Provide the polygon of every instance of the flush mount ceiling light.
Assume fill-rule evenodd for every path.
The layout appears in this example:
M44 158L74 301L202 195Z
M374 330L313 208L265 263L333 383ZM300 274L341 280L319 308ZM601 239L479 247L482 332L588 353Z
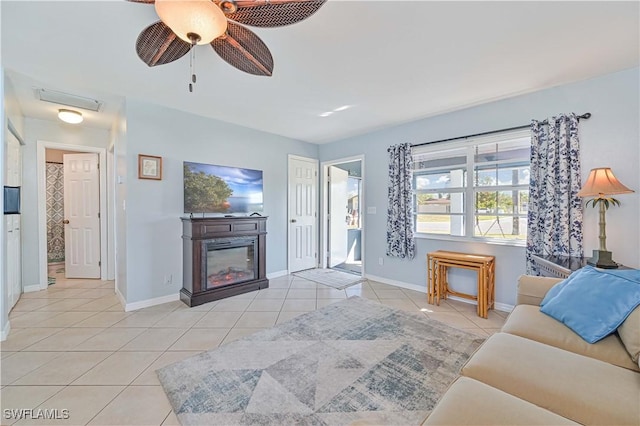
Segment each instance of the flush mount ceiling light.
M82 113L73 110L65 109L58 109L58 118L63 121L70 124L78 124L82 122L83 118Z
M312 15L327 1L325 0L127 0L136 3L155 4L155 8L160 20L141 31L136 43L136 51L141 60L151 67L172 62L191 52L191 82L188 89L193 92L193 85L196 81L193 66L196 45L210 44L220 57L234 67L248 73L263 76L271 76L273 71L273 59L269 50L259 37L240 24L261 27L280 27L301 21Z

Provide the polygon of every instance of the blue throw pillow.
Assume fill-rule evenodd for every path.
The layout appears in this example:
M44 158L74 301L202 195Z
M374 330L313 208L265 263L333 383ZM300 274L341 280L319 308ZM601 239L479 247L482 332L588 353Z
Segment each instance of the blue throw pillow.
M640 270L603 270L585 266L570 280L564 284L554 297L550 298L541 309L542 312L565 324L589 343L595 343L615 331L618 327L636 307L640 305Z
M562 289L574 279L584 273L585 273L585 268L581 268L576 271L572 272L567 278L561 281L556 284L548 291L543 299L540 304L540 308L541 307L545 306L551 299L555 298Z

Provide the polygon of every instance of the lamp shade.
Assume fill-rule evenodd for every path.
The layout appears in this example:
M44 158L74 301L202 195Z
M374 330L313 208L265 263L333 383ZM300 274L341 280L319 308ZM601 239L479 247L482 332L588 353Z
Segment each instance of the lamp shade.
M224 33L227 27L227 20L221 9L212 0L155 0L155 6L156 12L160 18L178 37L191 44L191 38L187 35L191 33L201 37L196 43L200 45L209 43Z
M592 196L611 195L635 192L621 183L614 175L611 168L594 168L591 171L584 185L577 195L581 197Z

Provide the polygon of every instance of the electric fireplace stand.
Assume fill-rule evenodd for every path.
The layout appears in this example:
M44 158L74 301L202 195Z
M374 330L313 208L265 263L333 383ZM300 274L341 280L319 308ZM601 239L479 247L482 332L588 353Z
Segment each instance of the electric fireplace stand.
M190 307L248 292L268 288L265 263L266 255L266 216L253 216L251 217L207 217L203 218L181 217L183 228L183 287L180 292L180 299Z

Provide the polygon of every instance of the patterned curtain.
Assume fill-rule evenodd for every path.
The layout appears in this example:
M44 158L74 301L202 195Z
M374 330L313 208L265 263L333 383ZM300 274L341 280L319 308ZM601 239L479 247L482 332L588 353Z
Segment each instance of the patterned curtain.
M47 224L47 241L48 263L53 263L65 261L64 230L63 220L64 212L64 199L63 164L53 163L46 163L46 202Z
M582 257L583 250L582 220L583 216L581 199L577 195L581 185L578 127L578 119L574 113L548 119L548 126L544 122L532 121L532 146L531 153L527 248L526 253L527 273L537 275L539 272L532 261L532 254Z
M389 158L388 210L387 227L387 246L386 255L395 257L412 259L415 254L415 244L413 233L412 173L413 165L410 144L400 144L388 148Z

